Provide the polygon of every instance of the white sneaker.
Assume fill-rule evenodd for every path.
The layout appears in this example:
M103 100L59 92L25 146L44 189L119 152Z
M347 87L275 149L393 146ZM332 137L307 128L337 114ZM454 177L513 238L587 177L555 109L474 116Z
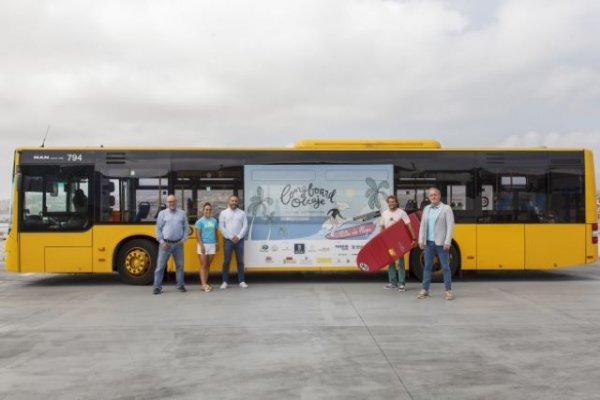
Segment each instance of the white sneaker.
M228 287L228 283L227 282L223 282L220 286L220 289L226 289Z
M406 288L404 284L400 284L398 287L398 290L402 292L406 291Z
M240 282L239 287L242 288L248 288L248 285L244 282Z

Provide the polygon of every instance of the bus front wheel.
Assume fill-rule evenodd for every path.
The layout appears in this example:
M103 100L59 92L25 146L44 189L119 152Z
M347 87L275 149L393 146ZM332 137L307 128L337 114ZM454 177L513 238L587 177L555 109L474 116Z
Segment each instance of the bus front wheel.
M155 243L145 239L134 239L124 244L118 253L117 262L118 271L121 278L126 284L141 285L146 285L152 283L157 257L157 247Z
M417 280L422 281L425 262L424 257L424 251L417 248L412 251L410 257L410 265L411 271ZM453 242L449 250L449 262L452 276L455 276L459 269L460 263L460 258L458 250L455 243ZM443 272L438 257L435 255L432 270L432 282L443 282Z

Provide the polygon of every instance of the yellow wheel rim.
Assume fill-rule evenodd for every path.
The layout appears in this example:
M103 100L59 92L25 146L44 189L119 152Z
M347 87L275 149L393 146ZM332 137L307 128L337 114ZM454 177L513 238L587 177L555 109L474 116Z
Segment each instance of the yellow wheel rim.
M142 248L136 248L131 249L127 254L125 261L125 269L129 275L138 277L143 275L147 272L150 267L151 259L150 255L147 251Z

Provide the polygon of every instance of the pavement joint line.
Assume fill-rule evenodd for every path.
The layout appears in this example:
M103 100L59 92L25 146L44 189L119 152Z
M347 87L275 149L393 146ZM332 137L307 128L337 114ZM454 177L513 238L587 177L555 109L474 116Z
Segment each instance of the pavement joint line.
M411 393L406 386L402 379L397 370L393 365L390 360L377 341L368 325L367 325L359 311L348 295L344 287L341 285L341 290L361 321L364 327L367 331L380 352L395 375L397 379L408 396L411 400L415 400Z

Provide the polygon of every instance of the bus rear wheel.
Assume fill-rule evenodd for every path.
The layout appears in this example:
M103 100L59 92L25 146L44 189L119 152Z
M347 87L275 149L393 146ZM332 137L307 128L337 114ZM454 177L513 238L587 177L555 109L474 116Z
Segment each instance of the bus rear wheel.
M410 257L410 265L411 271L417 280L422 281L425 262L424 257L424 252L419 248L417 248L412 250ZM459 269L460 263L460 256L454 241L449 249L449 262L452 276L456 275ZM443 273L441 265L437 256L434 259L432 270L432 282L443 282Z
M157 247L155 243L145 239L134 239L124 244L119 251L117 259L117 268L122 281L128 284L139 285L146 285L152 283L157 257Z

